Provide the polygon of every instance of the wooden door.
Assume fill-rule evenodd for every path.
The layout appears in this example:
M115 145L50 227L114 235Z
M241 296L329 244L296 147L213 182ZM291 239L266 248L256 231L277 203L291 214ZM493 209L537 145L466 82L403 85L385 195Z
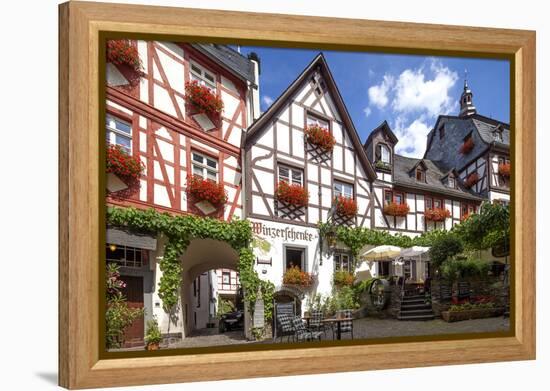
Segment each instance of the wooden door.
M126 283L126 288L122 289L122 292L127 299L128 306L131 308L144 308L144 302L143 277L127 276L121 276L121 280ZM124 347L140 346L144 345L144 318L141 316L135 320L125 331L125 340Z

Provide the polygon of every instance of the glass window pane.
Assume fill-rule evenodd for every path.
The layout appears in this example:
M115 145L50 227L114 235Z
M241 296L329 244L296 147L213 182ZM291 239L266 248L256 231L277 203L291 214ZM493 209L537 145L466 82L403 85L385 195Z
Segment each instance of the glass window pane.
M207 170L207 178L212 180L216 181L217 177L217 173L214 171Z
M196 66L197 65L191 64L191 68L192 72L199 74L197 75L202 75L202 73L201 69Z
M211 159L207 159L207 165L212 168L217 169L217 163L216 161Z
M279 180L286 181L288 182L289 180L289 169L285 167L279 167Z
M202 167L199 167L195 165L193 165L193 173L194 175L198 175L202 177L203 175L203 171Z
M192 155L192 160L200 163L203 163L203 157L201 155L194 153Z
M116 144L121 146L129 152L131 149L131 139L127 137L116 134Z
M293 183L302 185L302 175L301 171L296 170L292 170L292 179Z
M115 127L116 129L128 134L131 134L131 127L128 123L115 119Z

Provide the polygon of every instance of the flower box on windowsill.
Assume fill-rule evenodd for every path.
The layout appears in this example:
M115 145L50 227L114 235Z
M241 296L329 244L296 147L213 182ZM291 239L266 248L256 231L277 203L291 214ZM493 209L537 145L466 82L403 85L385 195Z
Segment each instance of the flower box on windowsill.
M472 188L479 180L480 179L478 174L474 172L467 176L467 177L464 181L464 186L468 189Z
M313 145L318 147L326 152L331 152L336 144L336 141L333 135L325 128L318 125L310 125L305 128L304 132L305 132L306 141Z
M130 41L126 40L107 40L107 61L116 65L123 65L127 66L135 71L135 72L140 73L142 72L143 66L139 57L137 47L131 45Z
M222 99L207 87L202 85L198 81L194 80L185 84L185 99L189 114L205 114L214 122L218 122L224 107Z
M473 139L470 137L461 145L460 150L459 150L461 154L465 155L470 153L473 149L475 145Z
M312 286L314 282L314 278L312 274L302 271L298 266L294 266L288 269L287 269L283 276L283 284L286 285L298 286L303 288Z
M139 157L133 156L129 154L119 145L109 145L107 149L106 162L106 170L107 174L113 174L120 178L126 185L130 186L139 183L139 179L144 169L144 167Z
M391 170L391 165L388 163L384 162L380 160L378 160L375 164L375 166L377 169L386 171L390 172Z
M384 209L384 213L387 215L403 217L406 216L409 212L409 206L406 204L398 204L394 202L385 205Z
M308 205L309 195L305 188L297 184L290 184L285 181L280 181L276 189L275 194L278 201L284 204L291 205L297 207L304 207Z
M427 221L431 221L438 222L445 221L445 219L450 217L451 215L450 211L444 208L433 208L431 209L426 209L425 213L424 213L426 222Z
M227 202L227 195L223 183L217 183L214 181L208 179L204 179L200 176L192 175L187 177L186 193L196 201L198 202L203 201L207 201L215 207L219 207L223 205Z
M502 163L498 165L498 174L504 178L509 179L510 177L510 163Z
M357 214L358 208L356 200L346 197L340 195L334 199L335 209L336 214L343 217L353 218Z

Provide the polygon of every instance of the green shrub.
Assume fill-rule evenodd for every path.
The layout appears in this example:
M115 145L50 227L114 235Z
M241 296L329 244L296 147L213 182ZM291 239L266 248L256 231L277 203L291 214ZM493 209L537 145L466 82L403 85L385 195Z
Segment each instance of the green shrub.
M222 298L218 295L217 301L218 305L217 312L217 317L219 318L223 315L234 311L234 305L230 300L226 300Z
M147 329L146 334L144 339L145 339L146 344L158 344L162 341L162 337L160 329L157 321L155 317L147 322Z
M482 309L491 309L496 307L494 303L491 302L487 303L477 303L473 304L471 303L467 303L459 305L454 305L450 306L449 311L452 312L458 312L471 310Z
M339 310L350 309L354 309L359 308L359 304L357 300L355 291L349 286L344 286L334 290L332 296L327 300L325 305L327 313L334 313Z
M487 276L490 266L488 263L481 260L473 259L460 260L454 259L449 259L441 264L440 269L442 277L452 282L458 278L485 277Z
M336 287L347 286L352 286L355 278L353 274L349 272L345 271L337 271L334 273L333 280L334 284Z
M434 238L429 253L432 264L436 267L440 266L446 261L463 251L463 246L461 241L455 235L451 234L441 235Z

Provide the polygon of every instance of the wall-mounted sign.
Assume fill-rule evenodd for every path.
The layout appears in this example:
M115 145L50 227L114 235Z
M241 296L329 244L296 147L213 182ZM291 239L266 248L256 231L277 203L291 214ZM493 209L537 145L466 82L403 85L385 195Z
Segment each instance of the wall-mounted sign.
M272 265L272 258L262 258L258 257L257 260L257 264L268 265Z
M259 328L264 327L264 318L265 314L264 302L262 298L261 297L256 300L254 307L253 324L254 329L255 328Z
M254 233L261 236L271 238L280 238L286 241L294 241L298 240L311 242L316 236L312 233L309 232L307 228L298 229L293 227L279 228L272 227L261 222L252 222L252 228Z

